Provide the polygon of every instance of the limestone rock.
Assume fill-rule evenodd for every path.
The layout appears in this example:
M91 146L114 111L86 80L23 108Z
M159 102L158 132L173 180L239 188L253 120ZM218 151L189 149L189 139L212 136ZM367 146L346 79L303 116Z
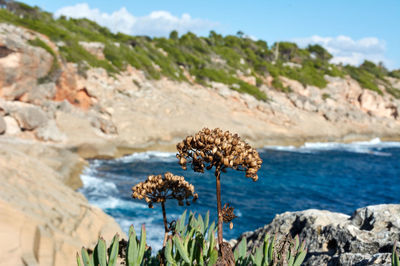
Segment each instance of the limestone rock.
M65 134L59 130L54 120L49 120L45 125L38 128L35 132L36 137L41 140L46 141L61 142L66 140L67 138Z
M20 126L21 129L26 130L32 130L45 125L46 124L48 119L45 113L39 108L35 106L27 106L29 107L22 108L17 110L13 115L18 122Z
M26 96L26 100L24 101L39 105L43 103L45 99L50 100L51 100L55 97L56 91L56 87L55 83L51 82L48 83L40 84L32 88L32 89Z
M0 115L0 135L5 133L7 129L7 125L2 115Z
M68 266L76 264L75 256L82 246L93 247L101 234L109 243L115 233L125 236L115 221L96 207L91 207L83 196L64 185L62 178L58 171L55 171L54 158L33 157L32 149L44 154L53 153L51 147L32 145L28 143L1 143L0 160L0 233L0 265L41 265ZM26 149L30 150L28 155Z
M87 51L98 58L98 59L103 60L105 59L103 52L105 46L103 43L97 42L88 42L80 41L79 44L81 46Z
M12 100L19 99L32 90L36 85L38 79L45 77L50 70L53 63L53 57L46 51L42 48L29 45L27 41L37 38L41 38L41 36L23 28L8 24L0 23L0 41L4 51L5 49L9 52L3 54L0 58L0 88L2 88L2 96L7 99Z
M361 108L367 112L369 112L373 113L378 116L383 117L391 117L393 113L393 112L392 108L387 105L389 105L383 98L383 97L375 92L368 90L364 90L361 95L360 95L358 100L359 100Z
M351 217L347 215L327 211L315 210L308 210L296 212L287 212L276 216L270 224L253 232L247 232L240 237L247 237L249 249L259 246L262 242L266 233L277 235L278 239L289 233L292 237L298 234L301 240L305 240L308 252L304 265L368 265L373 264L386 265L390 265L390 255L394 242L400 240L400 205L389 204L387 205L379 205L362 208L356 210Z
M19 126L17 120L10 116L5 116L4 119L6 126L6 134L9 135L18 135L21 131L20 127Z

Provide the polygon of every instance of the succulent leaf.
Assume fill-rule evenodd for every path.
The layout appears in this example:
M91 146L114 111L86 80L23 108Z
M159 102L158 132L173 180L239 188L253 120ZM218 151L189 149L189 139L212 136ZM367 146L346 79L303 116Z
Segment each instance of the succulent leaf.
M119 248L119 236L120 235L116 234L113 239L112 242L111 250L109 255L108 266L115 266L117 261L118 254Z
M107 263L106 244L105 240L101 238L102 239L99 239L97 247L97 252L95 252L95 253L97 257L98 264L101 266L107 266Z
M89 255L87 251L83 246L81 251L82 257L82 259L85 266L94 266L94 265L91 261Z

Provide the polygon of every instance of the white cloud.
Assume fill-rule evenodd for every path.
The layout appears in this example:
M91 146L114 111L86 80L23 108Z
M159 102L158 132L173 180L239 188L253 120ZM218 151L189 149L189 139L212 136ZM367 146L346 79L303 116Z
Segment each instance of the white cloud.
M127 34L138 35L161 36L167 36L172 30L176 30L180 33L185 33L189 31L196 33L205 33L219 25L217 23L202 19L193 18L188 14L184 14L180 17L175 16L166 11L155 11L146 16L137 17L132 14L124 7L111 13L102 12L96 8L92 8L86 3L82 3L72 6L68 6L61 8L54 13L55 18L63 15L67 17L78 18L87 18L96 22L101 25L109 28L114 32L122 32Z
M311 37L295 39L293 40L303 47L309 44L319 44L329 51L333 56L331 63L339 63L355 65L359 65L365 60L369 60L376 63L383 62L388 66L392 65L392 62L385 57L386 46L384 41L374 37L370 37L354 40L350 37L341 35L336 37L323 37L315 35Z

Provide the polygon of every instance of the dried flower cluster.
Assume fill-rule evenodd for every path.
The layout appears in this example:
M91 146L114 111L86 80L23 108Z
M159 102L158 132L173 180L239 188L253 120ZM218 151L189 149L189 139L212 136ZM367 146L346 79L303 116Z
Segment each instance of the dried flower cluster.
M234 208L229 206L229 204L225 204L223 208L222 207L223 222L227 223L231 222L234 218L238 218L237 217L234 213Z
M257 151L248 144L240 139L240 137L236 134L232 135L228 130L224 132L218 128L212 130L205 128L193 136L189 136L177 145L179 163L185 171L187 168L186 164L190 162L195 172L204 172L204 168L210 170L213 166L220 167L221 171L225 171L226 168L232 168L236 170L241 170L246 172L246 177L251 178L256 182L258 179L257 173L261 166L262 162Z
M189 198L193 196L193 203L198 197L197 193L194 193L194 186L189 183L181 176L176 176L169 172L168 172L163 175L152 175L148 176L147 180L136 185L132 189L132 197L138 199L144 199L148 204L149 208L153 208L153 203L162 203L169 199L174 199L178 200L180 206L183 206L185 201L187 205L190 205Z

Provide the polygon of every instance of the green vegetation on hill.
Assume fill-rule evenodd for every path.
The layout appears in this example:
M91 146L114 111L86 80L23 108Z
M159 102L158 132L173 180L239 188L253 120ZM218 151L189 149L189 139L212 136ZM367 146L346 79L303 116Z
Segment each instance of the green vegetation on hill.
M285 42L274 43L270 48L265 41L248 39L241 31L236 35L223 36L211 30L209 37L201 37L189 32L180 36L176 31L171 32L169 38L152 38L145 36L132 36L121 33L114 33L92 21L85 19L75 19L63 17L54 20L52 14L19 2L15 2L6 9L0 9L0 22L5 22L28 28L44 34L59 45L60 55L62 60L106 69L111 75L125 69L127 65L140 69L151 79L159 79L163 76L173 80L190 82L187 75L193 76L196 83L207 85L214 81L224 83L231 88L240 92L250 94L261 100L267 100L265 92L260 90L260 86L266 82L265 76L269 75L273 77L272 86L279 91L290 92L289 88L284 87L279 77L282 76L299 81L304 85L312 85L323 89L327 84L324 75L342 77L349 75L364 87L382 94L381 90L378 85L384 86L386 91L390 93L396 98L400 98L400 91L392 87L385 77L389 76L400 78L400 69L390 72L382 66L366 61L359 67L334 65L328 62L333 56L320 45L310 45L304 49L298 47L295 43ZM104 52L105 60L98 59L83 48L78 42L82 41L89 42L102 42L105 46ZM240 79L244 76L253 76L257 82L250 84ZM32 45L40 46L47 50L43 45L36 42ZM55 61L53 66L57 66L59 61Z

